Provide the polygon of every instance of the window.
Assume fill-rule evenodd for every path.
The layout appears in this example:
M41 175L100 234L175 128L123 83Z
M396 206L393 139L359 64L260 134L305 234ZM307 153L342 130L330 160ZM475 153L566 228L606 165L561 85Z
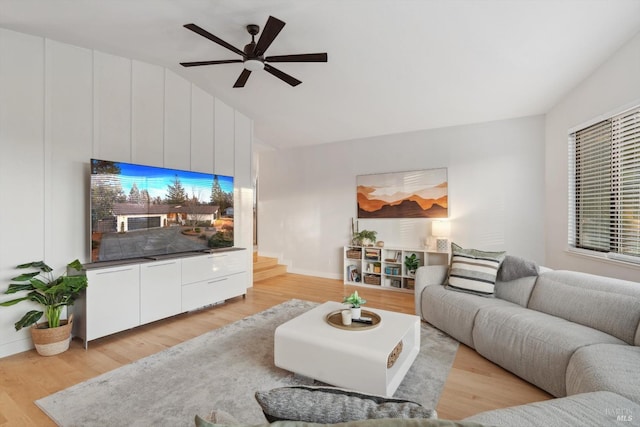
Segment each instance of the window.
M640 105L615 116L569 134L569 247L604 253L611 258L640 263Z

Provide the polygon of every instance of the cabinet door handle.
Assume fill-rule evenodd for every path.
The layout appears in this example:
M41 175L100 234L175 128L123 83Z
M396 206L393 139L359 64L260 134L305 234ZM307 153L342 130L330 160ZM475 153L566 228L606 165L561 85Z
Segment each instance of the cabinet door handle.
M166 262L161 264L149 265L148 265L144 267L151 268L163 266L170 265L174 265L177 263L174 261L172 262Z
M225 278L218 279L216 280L209 281L206 283L211 284L216 283L228 280L229 279L225 277Z
M131 271L134 269L132 268L121 268L123 269L104 271L98 272L95 274L99 275L116 273L121 272L127 271Z

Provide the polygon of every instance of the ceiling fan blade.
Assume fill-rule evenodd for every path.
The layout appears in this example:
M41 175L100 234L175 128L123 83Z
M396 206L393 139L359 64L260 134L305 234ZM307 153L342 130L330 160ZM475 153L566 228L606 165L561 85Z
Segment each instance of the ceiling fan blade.
M255 48L254 53L257 56L261 56L268 48L285 25L284 22L276 18L269 16L269 17Z
M246 56L244 52L214 35L203 29L195 24L192 23L184 25L184 27L212 41L240 55L244 58Z
M327 62L327 53L313 53L309 54L300 54L288 55L270 56L265 58L266 61L275 63L282 62Z
M264 70L294 87L298 85L302 82L291 76L267 64L264 64Z
M208 65L224 64L231 63L240 63L244 61L240 59L236 59L234 60L219 60L207 61L185 62L181 62L180 65L187 67L199 66Z
M251 71L246 69L243 69L243 70L233 87L236 88L244 87L248 78L250 77Z

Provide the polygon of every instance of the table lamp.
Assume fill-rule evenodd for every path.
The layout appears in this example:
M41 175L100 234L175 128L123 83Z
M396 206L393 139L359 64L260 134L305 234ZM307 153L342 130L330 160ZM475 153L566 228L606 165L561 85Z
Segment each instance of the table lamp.
M436 239L436 248L438 252L448 252L448 238L450 235L450 223L447 221L441 221L437 220L432 222L432 234Z

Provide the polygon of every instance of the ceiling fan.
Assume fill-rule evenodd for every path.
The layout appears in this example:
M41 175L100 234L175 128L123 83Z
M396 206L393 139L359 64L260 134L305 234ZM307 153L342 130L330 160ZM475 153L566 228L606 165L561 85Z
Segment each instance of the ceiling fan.
M256 44L255 37L261 29L258 25L251 24L246 27L252 39L250 43L244 46L244 50L239 49L192 23L183 26L188 29L242 56L242 59L237 59L187 62L180 62L182 66L187 67L233 63L243 63L244 69L235 83L233 88L244 87L251 72L263 69L274 76L293 86L297 86L301 81L273 67L270 63L297 62L327 62L327 53L319 53L267 56L263 56L286 23L270 15L259 39Z

